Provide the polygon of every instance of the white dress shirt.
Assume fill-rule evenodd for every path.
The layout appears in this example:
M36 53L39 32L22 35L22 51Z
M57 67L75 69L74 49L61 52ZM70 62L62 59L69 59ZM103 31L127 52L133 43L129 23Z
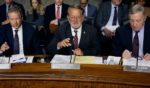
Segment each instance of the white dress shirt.
M62 5L59 6L55 4L55 17L57 17L57 7L61 7L59 8L60 10L60 17L61 19L62 9Z
M19 54L24 54L23 41L23 30L22 25L18 28L18 32L19 42L19 48L20 50L19 49ZM15 36L15 31L16 29L12 27L13 31L13 39Z

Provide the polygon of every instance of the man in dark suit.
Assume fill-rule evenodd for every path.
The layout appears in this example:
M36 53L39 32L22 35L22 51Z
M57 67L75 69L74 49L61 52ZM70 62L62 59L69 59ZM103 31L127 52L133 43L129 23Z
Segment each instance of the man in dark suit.
M8 23L10 22L6 19L8 18L7 13L10 8L14 6L18 6L21 10L23 14L23 18L25 19L25 12L24 8L21 4L17 3L12 0L5 0L5 3L0 6L0 14L1 12L0 17L0 25L3 25Z
M83 13L83 9L78 5L74 5L70 7L69 7L68 11L68 15L67 17L69 22L64 23L56 33L54 37L50 43L49 44L47 48L48 52L51 53L67 54L82 55L97 55L99 54L99 50L100 44L98 42L96 29L92 28L94 27L90 25L83 22L84 18Z
M36 31L30 24L23 22L22 23L23 17L23 15L20 8L16 7L12 7L8 12L8 19L10 23L11 24L7 24L0 27L0 36L1 34L0 41L0 53L7 56L14 54L23 54L28 55L41 54L41 49L40 49L38 37L36 35Z
M115 38L112 45L113 47L113 55L117 56L121 56L122 54L123 58L138 57L142 57L147 60L150 60L150 33L149 35L150 31L150 18L146 17L145 13L144 12L144 7L143 7L140 5L136 5L134 6L133 6L129 12L129 14L130 24L128 24L124 26L117 29Z
M97 8L93 5L89 4L88 0L80 0L80 5L83 7L84 11L84 16L94 19L96 17L97 13Z
M111 48L112 40L115 35L115 31L118 26L121 26L125 24L126 21L127 23L128 17L128 9L126 5L122 4L122 0L113 0L106 2L102 3L99 9L98 14L96 18L96 23L95 21L96 26L99 31L100 34L98 34L103 36L101 36L102 40L102 51L104 55L108 55L111 54Z
M54 4L49 5L46 7L44 19L45 28L48 29L49 29L49 25L52 24L58 25L58 20L64 18L66 18L67 14L67 12L69 5L68 5L64 3L63 4L63 0L54 0Z

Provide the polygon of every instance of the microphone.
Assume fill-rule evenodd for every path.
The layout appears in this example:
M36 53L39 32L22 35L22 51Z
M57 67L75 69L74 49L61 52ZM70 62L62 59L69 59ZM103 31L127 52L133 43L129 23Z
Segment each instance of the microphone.
M70 41L71 45L69 51L70 49L70 64L71 62L73 58L72 59L73 51L72 53L73 47L73 38L75 37L71 36L70 39Z

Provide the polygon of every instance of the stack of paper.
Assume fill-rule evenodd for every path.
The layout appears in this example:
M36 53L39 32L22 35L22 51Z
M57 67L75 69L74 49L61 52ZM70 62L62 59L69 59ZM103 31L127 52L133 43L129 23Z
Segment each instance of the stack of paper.
M11 64L0 64L0 69L10 69L11 68Z
M0 64L5 64L9 63L9 57L0 57Z
M25 54L18 54L16 55L12 55L10 58L10 63L26 63L26 59L28 59L23 55Z
M71 63L71 61L73 57L72 55L60 55L56 54L53 58L50 63L57 64L67 64Z
M103 60L102 57L90 56L75 56L74 63L79 64L103 64Z
M106 64L117 65L118 65L121 59L121 57L112 56L108 56L106 63Z

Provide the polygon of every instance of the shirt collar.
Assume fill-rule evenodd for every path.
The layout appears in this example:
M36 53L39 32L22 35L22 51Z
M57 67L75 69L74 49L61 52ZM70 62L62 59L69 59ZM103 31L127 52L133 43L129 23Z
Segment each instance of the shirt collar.
M73 34L75 30L79 33L81 33L82 28L82 24L78 29L73 29L75 28L71 27L71 30Z
M145 23L140 30L139 33L145 32L144 31ZM135 33L137 31L131 30Z
M18 29L17 27L18 31L22 29L22 24ZM13 27L12 28L14 32L15 30L17 29Z

